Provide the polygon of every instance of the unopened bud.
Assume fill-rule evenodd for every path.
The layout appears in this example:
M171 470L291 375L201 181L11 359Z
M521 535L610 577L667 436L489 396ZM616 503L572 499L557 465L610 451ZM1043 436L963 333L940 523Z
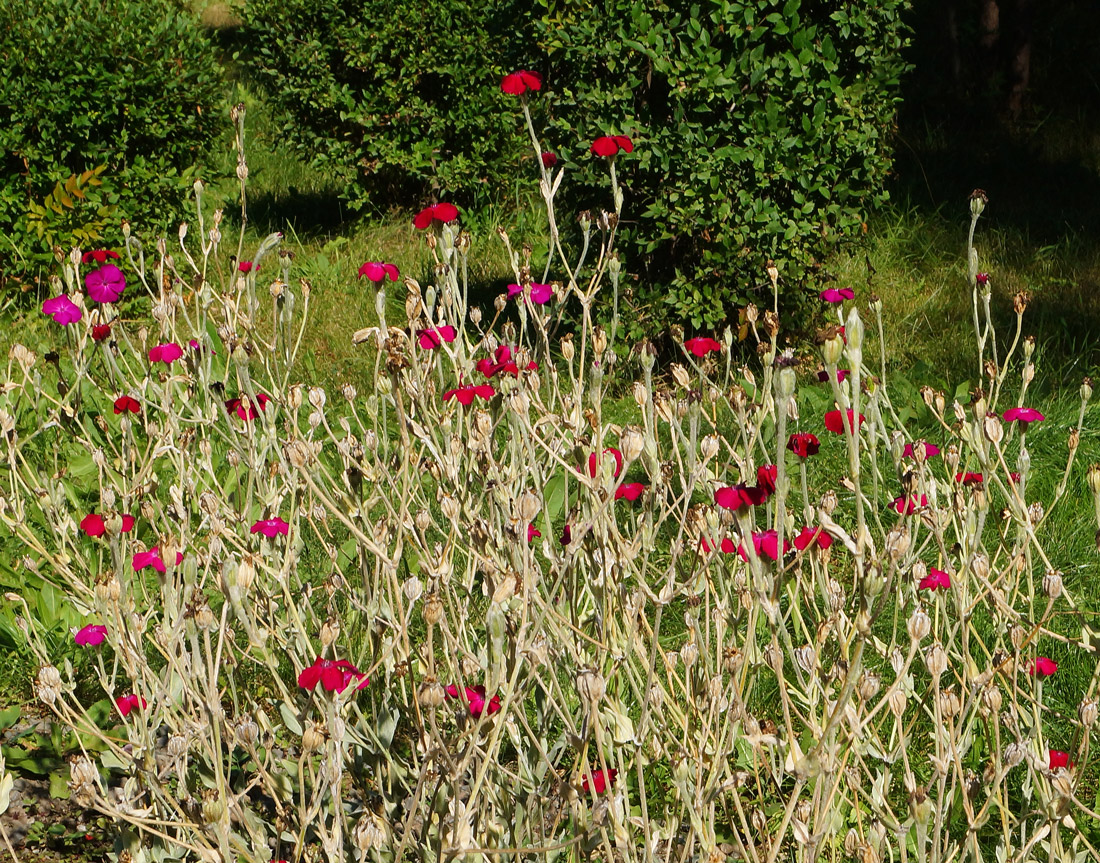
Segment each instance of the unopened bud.
M1093 394L1093 382L1091 377L1085 377L1079 391L1082 401L1086 402L1090 401Z

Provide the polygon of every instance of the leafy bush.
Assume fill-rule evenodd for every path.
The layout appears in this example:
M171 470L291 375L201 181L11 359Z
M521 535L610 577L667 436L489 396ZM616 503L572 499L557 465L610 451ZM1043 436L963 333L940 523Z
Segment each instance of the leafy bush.
M531 41L529 4L506 0L472 4L456 0L355 0L258 0L247 5L249 21L248 49L257 76L268 87L269 97L295 117L286 132L303 152L349 181L348 198L355 207L371 202L379 210L426 196L430 189L473 196L488 181L496 191L499 178L514 175L513 165L525 142L510 107L494 87L505 70L528 56Z
M171 0L29 0L0 0L0 58L6 71L0 80L0 165L0 232L10 239L6 254L25 272L52 259L51 248L117 242L119 221L125 218L163 228L178 218L193 167L224 121L218 108L222 90L220 72L208 41Z
M648 309L647 320L690 320L695 327L713 327L728 318L732 304L756 299L764 260L775 258L788 284L811 272L831 242L861 233L867 212L887 198L882 184L891 163L893 122L904 61L905 28L900 17L909 0L867 4L836 4L802 0L758 0L660 3L614 0L594 6L576 4L542 19L541 39L549 52L557 138L579 153L594 136L618 132L635 136L638 148L618 166L634 221L624 225L621 247L628 267L641 277L635 302ZM601 180L588 170L585 193L591 199Z

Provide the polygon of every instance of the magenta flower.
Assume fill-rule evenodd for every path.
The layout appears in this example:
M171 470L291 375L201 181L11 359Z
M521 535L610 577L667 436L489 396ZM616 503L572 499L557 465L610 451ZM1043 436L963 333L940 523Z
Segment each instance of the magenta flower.
M333 661L317 657L312 665L303 669L298 678L299 687L313 692L319 682L326 691L342 693L350 683L358 681L356 689L361 689L369 685L369 679L352 664L346 660Z
M527 540L530 544L536 538L540 538L542 535L540 531L532 524L528 524L527 533Z
M255 405L248 397L241 396L225 401L227 413L235 413L241 420L248 421L258 417L257 405L260 411L265 411L267 403L271 401L270 397L262 393L257 393Z
M976 273L975 280L976 284L980 286L987 286L989 279L989 274L984 272Z
M436 223L443 224L455 221L459 215L459 211L455 205L448 203L438 203L422 209L414 219L414 227L419 230L423 230Z
M133 710L138 708L143 709L147 707L147 701L142 697L135 694L121 697L115 699L115 705L121 715L125 717Z
M587 793L591 791L596 794L601 794L614 783L618 772L615 768L609 768L606 772L602 769L594 771L590 776L586 776L582 778L582 790Z
M129 412L136 414L140 413L140 405L137 400L129 396L124 395L115 400L113 407L115 415Z
M62 294L42 302L42 309L43 313L53 318L59 325L64 326L82 319L82 313L79 307L71 301L67 295Z
M495 389L490 385L484 384L482 385L464 385L447 391L442 395L445 401L455 398L462 405L467 406L471 404L475 397L479 397L487 401L495 395Z
M918 589L933 591L941 589L944 590L951 588L951 581L948 573L934 568L930 568L927 575L921 579L918 585Z
M616 448L610 447L603 450L603 455L611 454L615 461L615 466L613 470L613 477L617 478L621 473L623 465L623 457L621 451ZM590 477L595 478L597 475L598 463L600 459L595 452L590 454L588 461L588 472Z
M79 525L80 529L84 531L87 536L95 538L102 536L106 533L105 521L101 515L94 513L90 513L82 519ZM122 522L121 533L129 533L133 528L135 524L135 518L131 515L125 513L122 517Z
M843 383L850 374L849 370L845 369L836 369L836 378L839 383ZM828 382L829 378L828 372L825 370L818 371L818 380L821 382Z
M150 349L148 355L150 363L162 362L166 365L170 365L174 361L183 356L183 347L173 342L157 345Z
M107 632L106 626L89 624L80 629L74 636L75 643L80 646L98 646L105 640Z
M758 486L748 486L744 483L740 483L733 486L718 488L714 493L714 500L717 505L730 510L737 510L744 507L757 506L766 502L768 498L768 493L765 489Z
M504 94L521 96L526 95L527 91L540 91L542 84L542 76L537 72L526 70L519 70L504 76L501 82L501 90Z
M817 437L811 433L804 432L790 434L787 444L787 448L799 457L804 459L810 456L816 455L819 451L819 441Z
M552 295L552 287L548 284L532 283L525 287L514 283L508 285L507 294L509 299L526 292L532 302L539 305L544 304L550 300Z
M289 533L289 524L280 518L276 517L271 519L263 520L259 520L251 526L251 533L255 534L259 533L268 538L273 538L279 534L287 537Z
M607 157L614 157L620 152L628 154L633 151L633 143L629 137L620 135L614 136L602 136L594 140L590 148L591 153L598 156Z
M377 284L382 282L387 278L391 281L397 281L399 274L399 270L394 264L377 262L367 262L362 264L358 271L359 278L365 277L370 281Z
M1007 409L1003 415L1003 419L1007 422L1017 421L1027 424L1039 421L1043 421L1045 418L1043 414L1034 408L1027 408L1020 407Z
M826 412L824 416L824 424L826 429L837 434L843 434L843 421L840 409ZM853 409L847 409L847 424L850 431L855 434L856 429L864 423L865 419L864 414L859 414L858 419L858 424L855 422Z
M240 261L238 264L238 271L243 274L248 274L254 269L253 261ZM256 271L260 267L255 267Z
M713 338L703 337L696 337L685 342L684 347L695 356L701 358L711 352L717 352L721 350L721 344Z
M486 692L485 687L481 685L470 687L465 687L465 699L468 703L471 716L480 717L487 709L490 715L497 712L501 709L500 695L495 695L487 702L485 698ZM459 691L457 685L451 684L445 687L447 697L459 699Z
M620 485L616 490L614 496L614 500L624 499L631 501L637 500L645 490L646 486L642 483L637 482Z
M924 444L926 457L932 457L940 453L940 449L936 445L925 442ZM902 456L908 458L914 458L914 446L911 442L904 446Z
M955 474L955 481L964 485L975 485L982 484L984 480L982 472L960 472Z
M431 350L437 349L443 343L452 343L455 339L457 334L454 327L447 325L441 327L417 330L416 334L418 338L419 345L422 349Z
M793 540L794 547L801 552L813 544L823 549L828 549L833 542L833 538L821 528L817 528L806 526L802 530Z
M132 566L136 573L146 568L150 567L154 568L157 572L162 574L166 573L166 566L161 557L157 546L154 546L147 551L133 554ZM183 560L183 554L177 551L176 563L177 567Z
M476 369L489 379L502 372L506 372L515 377L519 375L520 371L518 365L513 359L513 351L509 346L501 345L494 350L494 359L483 358L476 363ZM538 370L538 363L533 360L526 365L526 370Z
M854 290L847 288L836 289L830 288L819 292L820 299L831 304L837 304L841 303L845 300L850 300L854 298Z
M916 512L918 508L925 508L928 504L926 495L921 494L919 498L919 503L916 495L911 495L907 498L900 496L892 501L892 508L900 514L910 515Z
M778 549L778 534L776 530L772 529L761 532L753 532L752 537L753 546L757 557L765 557L773 561L777 561L779 556ZM744 546L740 546L737 552L743 561L748 561L748 556ZM784 554L791 549L790 542L785 539L783 550Z
M1037 677L1049 677L1056 673L1058 666L1054 660L1046 657L1038 657L1029 664L1028 669L1029 676Z
M125 289L126 281L122 271L116 266L112 264L108 264L90 272L85 277L85 283L88 293L92 300L101 303L110 303L117 302Z
M101 264L105 263L108 259L119 259L119 253L109 250L94 250L83 253L81 260L85 264L96 263Z

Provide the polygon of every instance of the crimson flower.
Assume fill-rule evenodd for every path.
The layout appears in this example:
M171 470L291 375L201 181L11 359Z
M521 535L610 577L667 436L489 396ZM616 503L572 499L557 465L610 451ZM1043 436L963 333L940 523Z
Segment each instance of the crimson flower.
M571 533L571 528L569 524L565 524L561 535L558 542L563 546L567 546L572 542Z
M920 494L919 503L915 494L907 498L900 496L892 501L892 506L898 513L907 515L912 514L919 508L925 508L928 504L926 495Z
M610 454L614 457L615 463L615 467L613 471L613 477L617 478L621 473L623 465L623 457L621 451L616 448L611 447L603 449L603 454ZM589 455L588 464L588 472L590 477L595 478L597 475L597 470L599 458L595 452Z
M92 325L91 334L92 339L97 342L105 340L110 336L111 330L111 324Z
M526 70L518 70L504 76L501 82L501 90L504 94L521 96L526 94L528 90L533 91L540 91L542 84L542 76L537 72Z
M834 410L827 412L824 416L824 424L826 429L837 434L843 434L843 422L840 410ZM855 433L856 429L864 423L866 417L862 414L858 415L858 425L855 421L853 409L849 408L847 411L847 424L850 432Z
M645 490L646 486L642 483L637 482L620 485L616 490L614 496L614 500L624 499L631 501L637 500Z
M924 445L926 458L940 454L940 450L938 446L925 442ZM914 446L912 443L908 443L904 446L902 456L908 458L914 458Z
M938 589L949 589L951 586L951 581L948 573L939 569L930 568L927 575L921 579L918 585L918 589L925 590L934 591Z
M265 411L267 403L271 401L270 397L262 393L257 393L255 404L248 397L240 396L226 401L225 406L228 413L235 413L241 420L248 421L257 418L258 414L256 409L257 405L260 412Z
M554 167L558 161L558 157L553 152L545 151L541 153L541 160L544 167L548 169Z
M548 284L533 283L525 287L518 284L508 284L507 295L509 299L520 294L527 293L533 303L540 305L544 304L549 301L552 295L552 287Z
M734 545L731 539L727 538L722 539L719 545L721 551L726 554L731 554L738 550ZM701 538L700 543L702 550L706 553L710 553L711 547L705 538Z
M1051 749L1049 751L1049 769L1052 771L1059 768L1068 768L1074 765L1070 760L1067 752Z
M94 513L90 513L81 520L79 526L88 536L93 538L103 536L106 531L105 523L101 515ZM135 518L131 515L125 513L122 517L122 523L121 532L126 533L131 531L135 524Z
M252 261L240 261L238 264L238 270L240 273L247 274L251 272L254 267ZM258 267L254 268L258 270Z
M605 157L614 157L620 152L630 154L633 150L633 143L629 137L620 135L614 136L604 136L596 138L591 145L590 150L592 154Z
M377 284L382 282L387 278L391 281L397 281L399 277L399 270L393 263L371 262L364 262L358 270L358 274L360 278L366 277L370 281Z
M778 470L777 465L760 465L757 470L757 486L765 492L769 496L775 492Z
M527 530L527 540L530 544L535 538L539 538L543 535L541 533L533 524L529 523Z
M742 482L733 486L718 488L714 493L714 500L717 505L730 510L737 510L743 507L756 506L765 503L768 497L768 492L764 489L757 486L748 486Z
M830 288L819 292L820 299L831 304L837 304L854 298L854 290L847 288L836 289Z
M787 448L799 457L804 459L810 456L815 455L819 452L819 441L817 437L811 433L805 432L791 434L787 443Z
M717 352L721 350L721 344L713 338L705 337L696 337L685 342L684 347L695 356L700 358L711 352Z
M468 704L471 716L478 718L487 710L490 715L497 712L501 709L500 695L494 695L489 701L485 700L486 690L482 684L471 687L464 687L465 699ZM446 696L455 699L459 698L459 691L456 684L451 684L445 687Z
M846 369L836 369L836 376L838 383L843 383L849 375L850 371ZM828 371L824 370L818 371L818 378L820 382L827 382L829 379Z
M151 363L162 362L166 365L170 365L174 361L183 356L183 347L173 342L156 345L149 350L148 356Z
M109 250L94 250L83 253L81 260L83 264L88 264L92 263L103 264L109 259L119 259L119 253Z
M779 556L778 549L778 534L776 530L772 529L761 532L755 532L751 535L755 553L759 557L763 556L773 561L777 561ZM737 552L743 561L748 561L748 555L743 545L738 547ZM789 541L784 539L783 554L789 551L791 546Z
M960 472L955 475L955 481L964 485L969 485L982 484L984 480L982 472Z
M422 209L414 219L414 227L419 230L423 230L431 226L435 223L443 224L455 221L459 215L459 211L455 205L448 203L438 203Z
M268 538L273 538L279 534L287 537L289 533L289 524L280 518L276 517L271 519L263 520L259 520L252 525L250 532L254 534L259 533Z
M610 768L605 772L603 769L594 771L590 776L586 776L582 778L582 791L587 792L591 791L597 794L601 794L614 783L618 772L617 769Z
M439 327L417 330L418 343L421 348L427 350L434 350L441 346L442 342L450 343L454 341L457 335L454 327L447 325Z
M63 294L46 300L42 304L43 313L53 318L55 322L62 326L81 320L83 315L79 307L69 299L68 295Z
M794 538L793 543L797 550L802 551L814 544L823 549L829 549L834 539L820 527L816 528L807 526L802 529L799 535Z
M80 646L98 646L105 640L107 632L106 626L100 625L89 624L80 629L74 636L75 643Z
M113 264L107 264L86 274L85 283L88 293L92 300L101 303L115 303L121 297L126 285L126 280L121 270Z
M124 413L128 411L135 414L140 413L140 405L137 400L129 396L124 395L116 399L113 405L115 415Z
M976 274L975 279L976 283L981 286L987 285L989 280L989 274L982 272Z
M132 710L140 708L143 709L147 707L147 701L142 697L135 694L121 697L115 699L115 704L120 714L124 717L128 715Z
M1031 676L1048 677L1056 673L1058 666L1054 660L1046 657L1039 657L1029 663L1028 672Z
M513 359L513 353L511 347L504 345L500 345L495 350L493 359L486 357L478 361L475 366L478 371L488 378L492 378L501 372L506 372L515 377L519 375L520 370L517 363ZM533 360L526 365L526 370L538 370L538 363Z
M1019 407L1006 410L1003 415L1003 419L1008 422L1017 421L1027 424L1045 419L1044 414L1033 408L1021 408Z
M479 397L487 401L495 395L495 389L490 385L484 384L482 385L464 385L447 391L442 395L445 401L455 398L462 405L467 406L471 404L475 397Z
M369 684L369 679L354 665L346 660L329 660L317 657L312 665L307 667L298 676L299 687L313 692L319 682L326 691L342 693L350 683L358 681L357 689L361 689Z
M166 573L166 566L161 557L157 546L153 546L148 551L135 553L133 556L132 565L135 572L138 572L146 568L150 567L154 568L157 572L162 574ZM176 561L177 567L183 560L184 556L181 552L177 552Z

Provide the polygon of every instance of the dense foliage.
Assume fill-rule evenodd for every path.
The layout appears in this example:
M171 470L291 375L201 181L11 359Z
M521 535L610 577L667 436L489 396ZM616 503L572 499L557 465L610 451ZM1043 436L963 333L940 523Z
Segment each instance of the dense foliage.
M20 271L32 271L51 258L52 246L94 245L116 236L121 218L163 228L176 219L195 164L225 121L220 111L222 76L208 40L170 0L147 0L139 4L118 0L32 0L28 3L0 0L0 56L5 72L0 81L0 165L0 230L10 241L3 253Z

